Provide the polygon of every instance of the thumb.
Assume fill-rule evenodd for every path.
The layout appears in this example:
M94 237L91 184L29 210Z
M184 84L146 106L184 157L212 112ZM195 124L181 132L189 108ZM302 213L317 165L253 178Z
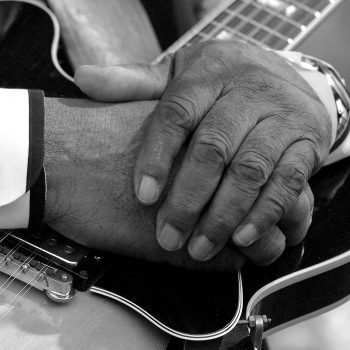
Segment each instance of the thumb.
M168 82L171 78L172 64L172 56L167 56L159 63L154 65L136 64L113 66L104 67L93 65L86 65L79 67L75 73L75 84L86 94L93 99L106 102L114 102L144 100L159 99L164 91Z

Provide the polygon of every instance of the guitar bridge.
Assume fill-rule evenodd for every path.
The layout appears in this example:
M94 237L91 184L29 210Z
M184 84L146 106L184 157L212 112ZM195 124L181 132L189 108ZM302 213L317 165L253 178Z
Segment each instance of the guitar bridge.
M80 245L64 237L45 225L41 231L17 230L10 232L2 231L0 235L0 271L8 275L10 279L17 279L22 281L29 286L46 292L47 296L54 301L59 302L68 302L74 295L76 290L85 291L102 275L106 268L105 259L98 252Z

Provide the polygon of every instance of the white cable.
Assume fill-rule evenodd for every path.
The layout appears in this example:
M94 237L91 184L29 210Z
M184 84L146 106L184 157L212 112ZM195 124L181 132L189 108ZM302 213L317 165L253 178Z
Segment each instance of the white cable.
M57 53L58 55L58 49L60 37L60 25L58 20L54 13L45 5L38 1L34 0L0 0L1 3L6 1L27 3L39 8L48 14L52 22L53 26L54 33L53 34L53 38L51 46L51 59L53 64L58 72L65 78L74 83L74 78L63 69L58 60Z

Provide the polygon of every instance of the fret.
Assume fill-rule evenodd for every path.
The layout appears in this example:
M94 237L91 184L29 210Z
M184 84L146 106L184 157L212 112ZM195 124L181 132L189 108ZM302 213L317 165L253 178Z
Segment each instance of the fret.
M212 23L210 23L201 30L201 33L203 33L209 36L213 33L218 29L217 26Z
M265 22L271 14L271 13L263 9L259 9L259 10L253 17L253 18L256 22L261 23Z
M331 2L330 0L305 0L304 3L304 4L316 12L320 12L324 11Z
M299 10L300 8L314 16L316 11L315 11L311 8L307 6L302 2L297 0L288 0L288 3L293 4L297 9L299 6Z
M246 17L250 16L256 12L257 8L252 4L248 4L240 10L240 14ZM232 10L231 11L232 13Z
M260 7L259 10L254 18L255 21L260 22L266 21L269 16L273 16L277 17L295 27L302 29L303 25L302 25L299 23L290 18L284 16L277 12L277 13L269 9L265 9L264 7Z
M289 42L295 38L300 33L302 29L293 25L288 23L280 18L274 16L264 24L265 26L278 32L284 36L285 37L289 38Z
M257 26L250 22L243 16L237 14L236 17L234 17L228 22L224 25L224 30L228 30L232 29L235 33L238 32L245 36L248 36L249 38L253 37L253 32L257 32Z
M326 9L328 5L333 1L329 0L307 0L300 2L302 1L294 0L288 0L288 2L289 2L297 7L299 7L313 15L317 17L319 16L320 12L321 12Z
M209 25L202 30L208 36L213 37L222 30L225 30L225 27L233 28L237 31L241 31L243 35L255 38L255 34L261 29L266 29L262 33L266 31L271 34L272 38L277 37L282 40L274 40L278 43L278 47L282 46L282 41L288 44L292 43L294 38L299 35L304 28L302 25L295 21L274 10L272 10L270 6L263 6L258 0L254 1L244 0L236 0L224 11L215 18L215 26ZM307 18L310 14L304 11L299 10L297 19L302 23L306 23L308 22L305 18L305 13ZM312 14L310 19L315 19ZM288 3L284 2L285 7ZM260 33L258 37L262 36L260 31ZM305 0L308 1L315 1L313 0Z
M256 5L262 11L267 12L272 16L276 16L282 19L283 20L288 22L303 29L304 28L315 18L314 14L310 14L310 13L299 9L299 10L295 8L293 12L291 7L289 11L287 6L285 9L286 14L281 13L278 9L275 9L270 6L259 4L261 3L257 2Z
M255 20L247 18L243 16L239 13L235 13L236 17L230 22L226 22L226 26L233 22L237 22L237 18L241 20L241 25L240 23L239 29L241 29L244 25L245 24L249 23L255 26L257 30L262 29L263 29L268 32L272 35L278 37L283 41L287 43L292 39L281 34L275 30L265 25L255 21Z
M266 45L264 45L260 42L254 39L253 37L247 36L241 33L241 32L231 28L226 28L218 33L215 39L222 40L231 40L235 38L238 38L245 42L247 42L256 45L265 47L264 46Z
M221 23L227 19L230 15L227 11L223 11L220 15L218 15L215 19L216 22Z
M240 26L242 24L243 20L238 16L234 17L230 21L226 23L226 27L232 28L236 28Z
M201 42L211 39L212 38L207 35L202 34L202 32L201 32L199 33L192 38L188 43L190 45L191 45Z
M267 46L273 49L278 50L283 50L287 46L289 42L281 39L281 38L275 35L271 35L270 33L270 36L266 37L262 42Z
M228 5L228 10L235 11L236 11L241 7L245 5L247 3L243 0L238 0L234 1L229 7Z
M253 39L251 39L253 33L258 30L255 23L254 24L248 21L246 16L250 15L257 11L256 7L251 4L248 4L244 1L235 1L235 8L241 7L241 14L247 15L238 17L236 13L228 9L214 19L211 26L206 26L209 28L204 28L204 32L208 35L218 38L222 40L232 36L239 32L245 40L252 41L255 45L257 42ZM234 32L226 31L231 28L232 29L236 29ZM238 28L242 23L242 28L238 29Z
M237 28L240 21L236 19L237 17L247 22L253 23L256 27L256 29L252 28L251 23L241 27L246 35L254 36L260 29L264 29L274 37L275 36L279 37L282 41L278 40L278 47L281 47L283 41L288 44L292 44L294 39L306 28L305 25L311 22L315 17L304 11L296 10L293 16L295 18L290 18L275 10L271 9L271 7L261 5L258 1L250 2L241 0L236 6L237 12L232 11L233 6L229 6L226 12L228 12L233 19L225 23L227 27ZM241 15L246 14L250 16L250 18Z
M270 35L272 35L266 31L267 30L261 29L260 30L256 32L253 36L254 39L260 42L264 42L262 41L269 36Z
M342 0L223 0L212 13L211 13L161 55L158 60L162 58L167 53L176 51L183 46L214 38L224 40L229 40L235 37L251 43L277 49L289 50L302 40L306 33L314 29L318 22L322 20L330 11L340 4Z
M252 24L253 23L248 22L243 25L243 26L240 30L241 33L245 35L250 36L250 34L257 30L257 27Z

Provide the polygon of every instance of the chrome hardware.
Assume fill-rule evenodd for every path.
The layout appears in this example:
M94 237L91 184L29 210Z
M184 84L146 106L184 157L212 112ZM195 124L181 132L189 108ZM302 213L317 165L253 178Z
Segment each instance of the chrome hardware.
M317 71L323 74L326 78L327 83L331 90L335 101L337 113L337 123L338 121L336 136L336 140L331 150L331 152L343 141L348 132L350 116L350 95L346 87L345 81L334 67L328 63L312 56L302 54L299 60L286 57L289 62L298 66L303 69L311 71Z
M254 350L261 350L263 337L263 332L268 328L271 323L271 319L267 318L267 316L265 315L252 315L254 316L249 316L248 320L242 320L237 323L241 325L245 325L249 328L250 334L250 338L251 344Z
M97 251L80 245L66 238L46 225L39 230L18 230L12 231L4 230L0 230L0 271L10 276L14 279L18 279L36 288L47 292L48 297L54 301L63 302L70 300L73 295L75 290L82 291L88 290L95 281L102 276L109 265L109 260Z
M58 293L54 291L50 291L46 290L46 294L48 297L50 299L55 302L60 303L64 303L68 302L73 298L75 293L73 288L71 291L71 293L65 294Z
M85 259L89 252L89 249L85 247L68 240L52 230L47 230L43 233L38 231L32 231L30 235L26 230L16 230L11 233L11 236L15 237L19 241L30 249L36 250L37 254L46 257L54 262L59 264L67 268L75 268Z
M33 287L42 291L45 291L50 299L56 302L67 302L74 296L75 292L72 286L73 281L72 276L61 270L50 266L47 264L43 263L17 252L13 252L7 248L0 245L0 271Z

